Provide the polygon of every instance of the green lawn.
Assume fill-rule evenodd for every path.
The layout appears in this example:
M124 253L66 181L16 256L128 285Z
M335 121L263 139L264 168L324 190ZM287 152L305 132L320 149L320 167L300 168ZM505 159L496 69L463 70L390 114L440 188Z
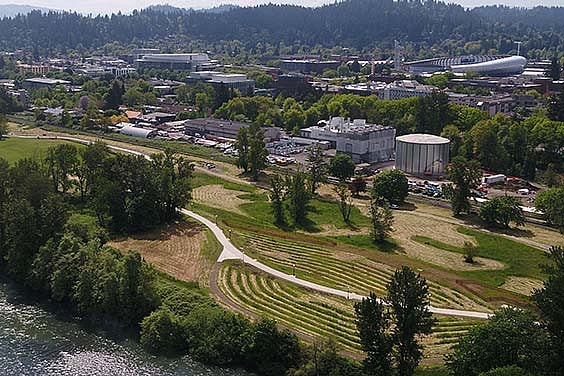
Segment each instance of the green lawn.
M323 231L325 226L333 227L339 229L355 228L368 226L370 222L369 218L365 216L355 207L351 211L351 225L344 222L337 203L317 200L313 200L309 203L311 209L307 216L307 222L301 226L294 226L291 222L291 218L286 218L290 225L285 229L290 230L299 229L314 233ZM253 202L241 205L242 210L262 224L273 223L274 219L270 204L267 200L266 194L253 196L247 195L241 197L243 198L252 199L254 198Z
M217 176L208 174L201 172L194 172L192 183L192 187L195 188L207 185L222 185L225 189L240 191L250 193L255 193L258 189L254 186L246 184L241 184L223 179Z
M463 227L458 227L457 231L465 235L473 237L477 246L478 256L503 262L507 267L502 270L486 271L467 271L459 273L488 284L492 286L499 286L503 284L508 276L512 276L533 278L542 280L545 276L542 272L540 265L547 262L546 253L543 251L503 237ZM434 239L422 236L414 236L412 239L421 243L429 245L439 249L460 253L463 253L463 248L441 242Z
M0 158L6 159L11 165L20 159L27 157L37 157L39 158L44 156L47 149L65 142L60 140L32 139L9 138L0 141Z

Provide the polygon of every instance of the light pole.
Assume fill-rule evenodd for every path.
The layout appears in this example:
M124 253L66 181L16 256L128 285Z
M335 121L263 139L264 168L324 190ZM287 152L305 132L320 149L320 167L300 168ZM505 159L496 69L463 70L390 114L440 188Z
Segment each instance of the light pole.
M293 276L296 277L296 266L295 262L292 263L293 271Z

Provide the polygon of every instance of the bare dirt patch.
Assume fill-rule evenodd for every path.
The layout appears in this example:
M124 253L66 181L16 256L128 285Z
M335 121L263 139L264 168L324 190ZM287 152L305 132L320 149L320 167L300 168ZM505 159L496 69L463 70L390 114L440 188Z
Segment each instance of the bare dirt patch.
M505 283L501 287L501 288L524 295L529 296L532 294L533 290L541 288L543 286L543 282L539 280L530 278L510 276L506 279Z
M196 188L192 192L192 196L195 201L206 205L212 207L230 211L239 214L245 215L245 213L239 208L242 204L250 202L250 201L239 198L239 195L245 194L245 192L227 189L220 185L207 185Z
M504 264L494 260L482 258L476 258L476 264L465 263L461 254L438 249L434 247L424 245L412 240L412 236L419 235L429 237L445 243L459 246L463 245L465 241L472 241L471 237L462 234L456 231L456 225L431 218L422 218L406 212L398 211L394 211L394 230L392 236L396 239L403 249L407 256L416 258L433 264L438 265L455 270L494 270L503 268Z
M180 280L198 282L210 271L212 262L201 253L207 238L205 229L201 225L191 222L180 222L154 231L113 241L107 244L124 252L132 250L138 251L145 259L159 270L167 273Z

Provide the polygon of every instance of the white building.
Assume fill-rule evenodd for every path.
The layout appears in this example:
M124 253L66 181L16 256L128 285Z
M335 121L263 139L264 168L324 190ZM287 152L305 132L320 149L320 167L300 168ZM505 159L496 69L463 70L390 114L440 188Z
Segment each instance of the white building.
M118 131L122 134L135 137L146 138L151 138L155 136L157 132L155 129L150 129L132 126L128 125L125 125Z
M315 126L303 129L299 132L301 137L330 142L332 147L339 153L349 154L356 163L373 163L387 161L393 158L394 152L395 128L388 126L369 124L363 119L356 119L352 121L341 117L335 117L330 119L325 126Z

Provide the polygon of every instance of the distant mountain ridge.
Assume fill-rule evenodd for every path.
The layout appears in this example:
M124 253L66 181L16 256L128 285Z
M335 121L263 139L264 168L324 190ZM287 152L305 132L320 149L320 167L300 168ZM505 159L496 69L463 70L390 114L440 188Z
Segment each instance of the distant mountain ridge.
M236 5L232 4L224 4L210 8L195 9L193 8L184 8L171 5L166 3L164 4L157 4L151 5L144 9L161 12L167 14L184 14L192 12L199 12L204 13L219 14L231 11L240 7Z
M391 50L396 39L406 47L406 54L420 58L432 57L438 54L452 56L467 53L485 53L516 54L514 41L522 41L521 53L545 58L555 56L564 51L564 7L536 7L531 9L494 6L466 9L461 6L436 0L342 0L337 2L314 8L300 6L271 4L249 7L235 7L225 6L210 10L183 9L167 5L160 5L126 14L102 15L84 15L66 12L47 14L35 11L26 16L0 20L0 49L10 50L32 46L43 52L71 50L79 45L83 48L98 48L107 43L118 42L126 44L144 42L155 44L178 36L206 44L228 41L237 41L253 54L270 54L297 53L301 47L305 51L316 46L329 47L337 46L354 48L360 51ZM238 46L227 46L225 52L230 53Z
M44 7L26 5L14 4L0 4L0 18L9 17L13 17L19 14L27 14L33 11L38 11L47 12L52 10L52 9Z

